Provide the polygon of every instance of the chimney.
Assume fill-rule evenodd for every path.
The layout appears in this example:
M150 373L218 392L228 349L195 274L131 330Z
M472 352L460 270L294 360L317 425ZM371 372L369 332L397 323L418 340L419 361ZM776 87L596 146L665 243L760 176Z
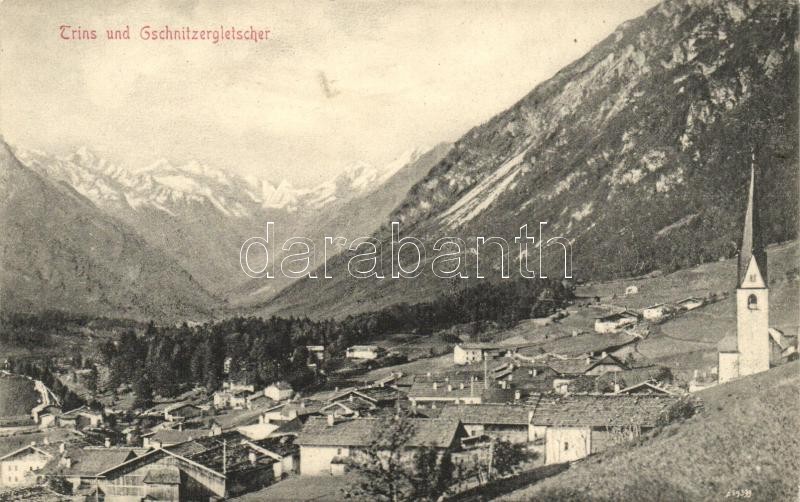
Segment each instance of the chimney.
M462 391L465 387L465 386L463 382L461 382L459 387Z
M514 400L516 401L520 401L521 397L521 391L519 390L515 390L514 396Z
M104 440L104 447L106 448L110 448L111 444L110 438L109 437L105 437Z
M339 391L339 387L337 385L334 390L336 392L338 392Z
M30 443L30 447L35 447L36 445L36 441L31 441Z
M254 451L250 451L248 455L248 459L251 465L255 465L256 463L256 454Z
M532 376L536 376L538 375L538 371L537 369L533 369L532 372Z
M617 393L620 391L620 385L618 383L614 383L614 392Z
M513 381L513 374L509 374L508 376L508 380L509 382Z
M448 384L447 387L447 391L450 392L453 390L451 384Z
M330 427L334 425L335 423L335 418L333 414L330 414L326 416L327 421L327 425Z
M300 407L301 409L305 409L306 408L306 404L305 401L300 401Z
M45 437L43 440L43 444L46 446L50 445L50 442L48 437Z
M66 469L70 469L71 467L71 458L69 457L63 457L61 461L62 466L66 468Z
M591 359L592 358L588 357L586 359L586 364L589 365L591 364Z
M433 390L437 390L438 386L437 382L433 382L432 386Z
M65 453L65 443L61 442L63 443L60 443L58 449L61 454Z
M607 352L603 351L601 354L601 358L603 358L607 357Z
M426 375L429 379L431 376L431 372L427 372Z
M531 368L528 372L529 376L534 376L534 370L532 369Z
M501 380L500 383L501 389L507 389L507 382L505 380Z

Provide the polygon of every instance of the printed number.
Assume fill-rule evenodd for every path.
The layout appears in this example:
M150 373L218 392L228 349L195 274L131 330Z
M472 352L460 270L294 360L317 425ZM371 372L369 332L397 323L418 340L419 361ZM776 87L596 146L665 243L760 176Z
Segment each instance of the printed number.
M725 498L752 498L752 490L748 489L738 489L736 490L730 490L726 493Z

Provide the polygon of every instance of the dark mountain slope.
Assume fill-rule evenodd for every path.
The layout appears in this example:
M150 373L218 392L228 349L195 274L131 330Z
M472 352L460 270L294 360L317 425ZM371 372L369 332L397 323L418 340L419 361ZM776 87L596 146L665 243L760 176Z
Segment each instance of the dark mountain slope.
M0 308L8 312L37 312L50 309L97 315L168 321L208 318L218 302L198 284L173 260L160 251L150 246L123 223L108 216L68 185L49 181L18 162L6 144L0 145L0 229Z
M513 259L519 258L512 239L526 223L535 234L539 221L548 221L544 237L565 236L573 245L574 276L582 280L638 275L657 269L672 270L735 254L744 210L751 151L755 149L765 204L761 214L770 243L795 238L798 207L798 79L797 4L788 0L711 2L664 1L643 16L625 23L588 53L533 90L517 104L467 133L409 194L389 219L401 222L403 234L417 236L428 244L430 261L433 241L444 236L458 236L474 247L474 236L502 236L510 242ZM298 282L284 291L261 311L323 315L364 310L399 301L416 301L454 285L428 274L413 280L354 280L347 274L348 253L329 262L334 280ZM558 248L545 251L545 269L551 277L562 269ZM387 249L390 236L387 222L377 236ZM467 251L465 255L474 275L474 253ZM388 270L388 255L384 254L384 270Z

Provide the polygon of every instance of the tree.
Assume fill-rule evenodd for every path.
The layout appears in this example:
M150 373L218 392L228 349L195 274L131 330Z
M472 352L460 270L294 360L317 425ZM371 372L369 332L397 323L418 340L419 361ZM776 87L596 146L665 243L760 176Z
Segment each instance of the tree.
M446 494L453 483L455 470L450 451L446 451L440 454L437 450L429 447L420 447L414 455L414 485L413 500L426 500L435 501L442 495Z
M513 473L520 464L533 460L537 457L537 454L527 449L526 445L521 443L512 443L506 440L498 440L493 445L491 458L490 477L495 473L500 476L504 476Z
M98 375L97 368L92 364L85 378L86 386L90 393L94 395L98 389Z
M153 403L153 390L147 375L144 371L139 371L136 376L133 383L133 390L135 394L135 399L132 405L132 409L146 409L151 407Z
M348 464L349 468L355 473L358 480L354 487L348 491L348 495L373 500L384 500L393 502L413 500L416 480L414 466L409 464L405 450L405 446L413 433L413 425L408 415L401 415L375 422L374 437L367 447L351 458Z

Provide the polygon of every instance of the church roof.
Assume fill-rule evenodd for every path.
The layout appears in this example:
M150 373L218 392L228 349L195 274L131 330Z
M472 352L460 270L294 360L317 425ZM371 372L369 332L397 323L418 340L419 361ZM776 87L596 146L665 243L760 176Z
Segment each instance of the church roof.
M741 246L739 251L738 264L738 275L737 286L741 288L747 277L747 272L753 257L754 258L766 286L767 282L767 259L763 234L759 216L759 199L756 187L756 176L753 155L753 162L751 166L751 173Z

